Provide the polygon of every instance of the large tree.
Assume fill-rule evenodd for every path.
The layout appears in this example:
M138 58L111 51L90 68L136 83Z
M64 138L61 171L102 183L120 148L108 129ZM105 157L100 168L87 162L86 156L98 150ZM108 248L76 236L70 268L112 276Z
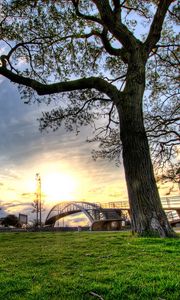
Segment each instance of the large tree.
M91 124L98 119L100 128L104 131L104 120L99 120L101 116L108 116L107 133L109 129L115 139L122 144L122 154L130 205L133 231L141 235L155 235L163 237L174 235L162 208L154 176L144 119L147 120L148 114L143 118L144 98L147 104L150 90L160 76L165 76L167 65L162 63L169 60L167 80L161 88L162 92L167 89L176 76L174 61L177 61L177 51L176 32L173 32L173 26L177 21L177 1L169 0L154 1L92 0L53 1L53 0L15 1L3 1L1 16L0 35L4 45L4 52L1 56L0 74L21 86L20 90L26 102L34 100L43 101L41 96L50 95L48 101L52 101L53 96L58 94L59 107L43 114L41 121L41 128L51 127L56 130L63 122L70 131L75 127L77 131L81 125ZM117 139L116 126L119 126L121 138ZM153 122L154 130L157 136L158 127ZM158 88L152 90L159 96ZM162 96L161 101L166 101L166 96ZM173 90L177 84L173 81ZM146 98L143 96L147 88ZM149 74L148 79L145 74Z

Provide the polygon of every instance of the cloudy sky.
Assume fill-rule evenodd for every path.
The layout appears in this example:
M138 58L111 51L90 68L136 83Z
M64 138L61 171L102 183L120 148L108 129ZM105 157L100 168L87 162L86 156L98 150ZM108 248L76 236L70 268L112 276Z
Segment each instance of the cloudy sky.
M41 112L49 108L44 105L34 104L28 105L23 103L18 90L16 86L4 78L0 77L0 135L1 139L0 146L0 218L6 213L28 213L30 219L33 219L31 203L35 199L36 183L36 173L39 173L41 177L42 195L45 207L44 218L52 206L60 201L71 200L79 201L102 202L119 201L127 198L126 183L125 185L123 167L117 168L114 163L105 160L93 161L91 155L91 151L94 145L86 142L87 137L91 135L91 131L87 128L83 128L77 137L74 133L67 133L63 127L55 132L40 132L37 119L41 116ZM170 188L166 185L161 187L160 194L165 195ZM174 195L179 192L176 186L173 191Z
M36 173L40 173L44 204L47 210L59 201L70 200L84 200L96 202L98 201L103 202L119 200L127 197L126 186L124 180L123 167L117 168L114 163L105 160L93 161L91 155L91 151L94 145L86 142L87 137L91 135L91 130L83 127L78 136L73 133L67 133L63 127L55 132L40 132L37 119L41 116L41 112L48 109L46 105L32 104L30 105L24 104L20 97L17 87L7 80L1 77L0 80L0 135L1 139L0 148L0 206L4 208L8 213L31 211L30 204L34 198L36 189Z
M31 204L35 198L36 184L36 173L39 173L41 177L42 196L46 210L44 214L56 203L67 200L102 202L119 201L127 198L126 184L125 184L123 167L117 168L113 162L103 160L93 161L91 155L93 144L86 143L86 138L92 134L89 128L83 128L78 136L73 133L68 133L62 128L55 132L45 132L41 133L38 128L39 126L37 119L41 116L42 111L47 110L46 106L35 104L25 105L21 99L17 87L4 78L0 77L0 182L0 217L7 213L30 213L32 209ZM169 192L169 185L164 185L160 187L160 195L163 196ZM175 185L172 194L178 194L178 189ZM0 45L1 55L6 50ZM138 32L142 32L143 28Z

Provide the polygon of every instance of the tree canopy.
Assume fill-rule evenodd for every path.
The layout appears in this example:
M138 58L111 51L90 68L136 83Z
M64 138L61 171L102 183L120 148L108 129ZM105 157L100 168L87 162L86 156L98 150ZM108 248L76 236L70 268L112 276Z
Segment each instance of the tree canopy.
M19 85L20 91L25 102L36 101L43 101L52 102L54 98L58 99L58 104L52 111L44 112L40 122L41 130L49 127L55 130L63 123L68 130L78 129L83 125L92 124L95 129L95 140L100 141L102 149L94 155L114 157L122 151L131 209L131 215L135 231L141 233L154 230L162 235L167 235L168 224L162 225L164 216L160 207L159 200L149 155L148 138L150 143L151 156L158 167L173 163L174 158L177 153L179 136L177 128L179 111L178 96L178 86L179 82L178 71L179 60L178 55L178 35L177 24L179 20L178 11L178 1L168 0L156 1L117 0L91 1L83 0L55 1L51 0L21 1L2 1L0 32L2 46L0 74ZM149 204L149 217L143 217ZM142 204L142 209L136 210L137 203ZM98 120L98 128L95 127Z
M52 82L65 81L72 78L92 76L97 76L118 87L119 91L123 91L127 74L128 49L126 42L129 46L134 34L139 43L146 43L151 48L148 54L148 62L146 66L146 93L144 99L144 115L147 134L150 142L152 156L157 167L171 164L178 151L177 145L179 140L178 127L179 106L178 101L178 88L179 80L178 71L179 61L178 52L179 48L178 39L179 33L176 25L179 20L177 5L177 1L161 1L158 14L167 14L161 33L161 39L152 46L150 42L155 35L152 21L154 17L158 1L105 1L104 5L118 18L120 16L124 31L120 40L110 27L105 26L98 10L101 5L93 1L3 1L1 16L1 35L2 45L5 50L0 60L15 74L27 76L43 84ZM106 116L106 120L95 133L94 140L100 141L101 150L94 153L94 157L100 156L119 159L121 148L119 133L118 117L114 105L102 95L103 91L85 90L79 92L75 91L65 95L63 103L52 111L44 114L41 120L41 128L52 127L56 130L63 120L70 131L75 127L77 131L81 125L92 123L102 115ZM37 98L33 91L23 88L22 92L27 102ZM101 112L96 108L103 105ZM68 96L68 105L64 105ZM12 78L19 83L19 78ZM45 90L42 94L51 93ZM160 32L162 24L158 24ZM172 2L171 7L165 7ZM45 99L38 98L39 102Z

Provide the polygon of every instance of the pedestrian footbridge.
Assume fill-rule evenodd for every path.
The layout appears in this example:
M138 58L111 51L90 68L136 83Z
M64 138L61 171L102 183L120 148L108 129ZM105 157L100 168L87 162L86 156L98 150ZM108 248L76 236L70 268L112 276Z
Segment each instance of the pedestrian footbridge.
M104 229L109 230L113 228L118 230L121 225L121 221L125 218L124 217L120 208L110 207L105 207L103 208L100 204L87 202L61 202L56 205L52 208L47 216L45 223L45 225L54 226L56 221L69 215L70 215L83 212L87 217L89 219L91 226L92 229L100 230Z
M45 225L54 227L56 221L67 216L82 212L86 215L90 222L92 230L105 230L120 229L122 221L125 221L127 217L127 212L130 216L130 210L129 205L127 201L119 201L106 203L102 203L78 202L69 202L65 201L67 202L62 202L57 204L51 209L46 218ZM161 198L162 205L167 214L170 222L174 225L180 222L180 197L175 196L173 197L165 197Z

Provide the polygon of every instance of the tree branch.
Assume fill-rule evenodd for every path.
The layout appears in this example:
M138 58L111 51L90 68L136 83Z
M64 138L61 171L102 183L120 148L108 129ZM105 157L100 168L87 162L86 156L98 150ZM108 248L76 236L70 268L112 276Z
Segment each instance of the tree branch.
M113 35L123 46L128 52L132 52L133 50L137 45L137 43L140 43L140 41L134 37L134 36L131 32L121 21L121 17L120 15L118 20L117 15L115 11L112 11L111 7L108 0L91 0L94 2L98 9L103 23L103 26L110 31Z
M84 20L91 21L97 23L101 25L103 25L102 21L96 17L95 16L87 15L82 14L79 10L79 6L77 5L79 5L79 1L75 0L72 0L73 5L75 9L76 15L81 18L86 19Z
M121 18L121 7L122 7L119 0L113 0L114 8L114 13L116 20L117 21L121 19L120 16Z
M36 80L17 74L16 74L9 70L2 64L0 68L0 74L4 76L13 82L24 86L29 87L36 91L38 95L44 95L71 91L76 90L91 89L95 89L107 95L116 103L117 103L120 93L116 87L103 79L98 77L94 77L84 78L79 79L70 81L54 83L55 84L44 84Z
M89 32L91 33L82 34L78 34L74 35L74 34L61 37L58 37L57 35L57 39L53 40L52 37L53 36L44 36L36 38L34 38L31 40L24 42L17 43L14 47L11 47L11 49L6 56L7 60L9 60L9 59L14 52L20 47L24 47L26 45L43 45L44 41L43 43L42 40L47 40L48 42L48 46L50 46L58 42L63 41L69 39L77 38L78 39L87 39L91 37L96 34L93 32ZM7 43L6 40L5 42ZM9 43L8 45L10 46Z
M42 123L40 125L41 130L44 129L49 126L49 124L57 121L62 120L71 116L75 117L83 111L86 106L90 104L90 103L94 100L90 99L86 101L85 101L81 107L76 110L72 110L62 114L63 113L59 113L58 115L58 111L54 110L53 110L50 112L43 113L43 118L40 119L40 123L41 122L43 122L43 126Z
M161 33L164 20L170 5L173 1L174 0L161 0L158 5L153 21L151 25L149 33L145 42L144 43L145 48L147 52L147 57L152 50L155 46L156 44L159 40L161 36Z
M125 64L126 63L128 62L128 52L123 48L120 49L112 47L112 45L111 45L107 35L108 34L108 30L104 28L102 32L101 33L97 31L93 31L94 35L98 36L101 40L106 51L111 55L116 56L120 56Z

